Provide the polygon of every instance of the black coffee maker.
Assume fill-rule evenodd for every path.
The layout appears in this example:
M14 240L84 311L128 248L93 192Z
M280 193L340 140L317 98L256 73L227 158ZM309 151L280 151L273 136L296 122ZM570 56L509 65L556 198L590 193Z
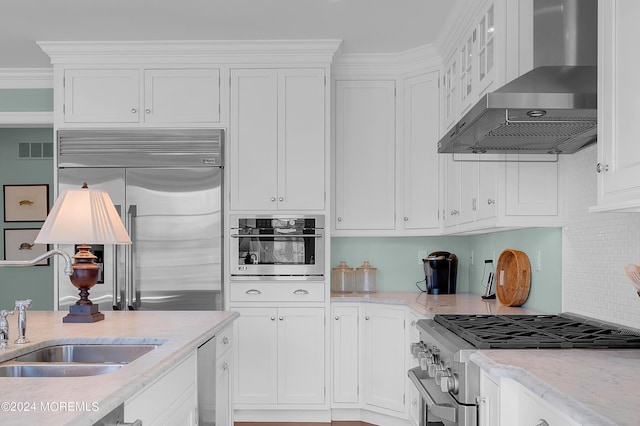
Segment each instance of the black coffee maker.
M426 286L426 292L429 294L456 294L457 267L458 261L456 254L444 251L437 251L431 253L423 260L424 266Z

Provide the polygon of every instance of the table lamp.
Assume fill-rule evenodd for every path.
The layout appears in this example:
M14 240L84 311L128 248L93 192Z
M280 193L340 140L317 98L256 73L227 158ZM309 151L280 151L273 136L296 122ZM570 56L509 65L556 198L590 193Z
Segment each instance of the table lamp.
M38 244L79 244L78 251L74 256L73 273L70 277L72 284L80 290L80 299L73 305L69 306L69 314L62 319L64 323L92 323L104 319L104 315L100 312L97 304L93 304L89 298L89 290L97 283L100 268L95 262L96 257L90 252L91 244L131 244L131 240L111 199L107 192L100 190L89 189L86 183L79 189L66 190L59 195L34 242Z

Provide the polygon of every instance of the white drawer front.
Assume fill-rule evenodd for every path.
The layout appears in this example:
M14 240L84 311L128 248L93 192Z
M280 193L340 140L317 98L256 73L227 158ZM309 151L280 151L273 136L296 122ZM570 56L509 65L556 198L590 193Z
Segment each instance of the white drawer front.
M267 302L271 301L302 302L322 302L325 298L325 282L232 282L230 285L230 300L234 302Z

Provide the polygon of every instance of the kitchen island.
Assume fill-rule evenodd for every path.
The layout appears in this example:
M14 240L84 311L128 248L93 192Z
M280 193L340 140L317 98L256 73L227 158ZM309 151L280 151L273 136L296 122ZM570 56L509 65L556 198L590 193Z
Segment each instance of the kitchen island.
M15 425L51 424L60 425L92 425L114 409L147 387L190 355L202 344L229 327L238 316L236 312L216 311L130 311L104 312L105 320L90 324L63 323L62 319L67 312L29 311L26 336L31 342L20 345L12 343L17 335L16 316L10 317L9 323L11 332L10 347L0 351L0 362L5 361L46 346L61 344L150 344L159 346L116 371L101 375L85 377L0 377L0 423Z

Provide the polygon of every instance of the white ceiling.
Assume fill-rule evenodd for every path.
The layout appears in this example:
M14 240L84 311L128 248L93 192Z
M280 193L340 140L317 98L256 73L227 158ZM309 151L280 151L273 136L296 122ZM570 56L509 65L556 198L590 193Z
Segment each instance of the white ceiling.
M0 0L0 68L33 68L50 67L49 59L34 42L39 41L111 41L134 40L231 40L290 39L343 39L343 53L396 53L434 42L446 24L448 16L459 0Z

